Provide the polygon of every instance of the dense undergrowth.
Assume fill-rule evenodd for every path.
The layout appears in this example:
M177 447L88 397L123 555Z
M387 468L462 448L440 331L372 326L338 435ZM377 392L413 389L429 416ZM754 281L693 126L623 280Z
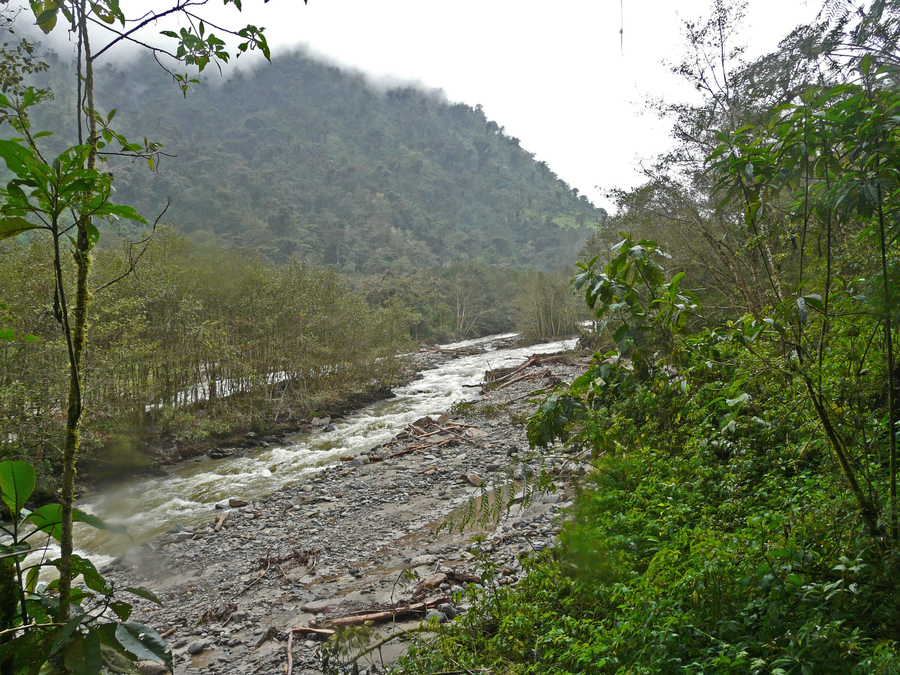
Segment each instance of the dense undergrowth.
M570 429L570 447L591 446L596 457L555 550L532 564L530 575L514 590L498 588L436 641L416 647L401 673L422 673L484 668L496 673L900 673L896 642L900 628L900 565L895 550L881 550L861 525L855 504L821 434L814 411L791 379L760 372L758 360L736 343L721 343L707 333L685 342L673 359L682 362L676 377L668 367L643 375L629 366L612 367L591 393L568 391L558 397L590 408ZM875 457L862 469L875 483L884 480L883 458ZM541 410L531 422L532 435L548 430L548 414Z
M692 55L680 69L708 98L701 106L672 106L678 149L660 161L647 185L620 197L618 241L601 232L575 283L595 313L598 351L586 372L542 401L527 425L533 446L592 455L592 469L580 488L556 548L531 564L531 574L514 589L489 590L465 617L414 647L399 669L403 674L461 672L522 673L757 673L761 674L900 673L900 519L898 505L897 431L900 426L900 367L897 362L900 183L900 97L896 88L900 59L900 3L876 0L853 12L826 1L820 26L802 26L773 53L750 65L737 62L741 51L721 41L741 19L739 10L715 1L709 22L686 26Z

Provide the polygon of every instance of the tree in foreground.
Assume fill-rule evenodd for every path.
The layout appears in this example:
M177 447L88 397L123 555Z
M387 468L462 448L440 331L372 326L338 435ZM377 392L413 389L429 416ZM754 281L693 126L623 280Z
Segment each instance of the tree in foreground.
M161 649L147 650L144 645L154 640L149 629L137 636L126 624L101 624L97 614L86 613L80 603L94 594L106 599L99 609L111 608L124 620L128 615L127 604L109 599L106 586L89 562L73 555L72 522L84 516L73 508L75 472L84 407L84 367L90 299L91 250L98 240L104 219L123 218L146 222L133 208L113 203L113 176L101 169L106 156L115 154L142 158L152 170L161 146L145 139L140 143L132 143L112 127L116 110L100 113L94 99L94 67L126 41L152 50L185 95L192 81L189 75L175 72L176 63L201 71L208 65L228 62L231 56L226 40L236 40L237 55L257 48L268 60L270 51L262 29L250 25L231 31L215 27L212 32L199 14L207 0L185 0L166 9L128 18L116 0L35 0L29 7L41 31L68 30L76 46L78 107L73 121L79 143L49 157L43 140L53 132L32 129L28 110L50 96L50 92L27 86L27 75L44 66L33 58L33 48L24 41L14 50L5 50L0 67L4 92L0 96L1 119L12 126L18 138L0 142L0 156L13 176L0 194L0 238L46 234L52 240L54 285L53 312L65 338L69 372L61 495L57 511L43 518L23 511L29 472L20 462L1 470L3 497L14 519L26 517L60 542L60 557L51 563L59 568L58 597L39 592L37 568L27 571L21 567L28 545L17 541L3 556L3 599L0 658L1 673L38 672L44 663L60 672L95 673L102 667L101 644L141 657L160 658ZM172 46L149 46L147 35L160 19L181 18L186 27L162 33ZM72 578L80 573L93 593L72 590ZM75 268L74 282L64 273L63 256L72 255ZM14 16L4 0L8 26L24 20L28 10ZM241 0L225 0L225 4L241 10ZM1 334L2 339L18 339L15 335Z

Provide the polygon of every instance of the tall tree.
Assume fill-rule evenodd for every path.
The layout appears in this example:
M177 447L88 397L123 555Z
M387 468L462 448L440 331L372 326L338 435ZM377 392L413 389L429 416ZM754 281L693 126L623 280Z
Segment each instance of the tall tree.
M48 95L31 87L7 87L0 106L22 139L2 142L0 154L15 177L3 192L4 203L0 207L0 238L12 237L30 230L44 230L52 237L55 275L54 312L66 338L69 368L66 429L63 457L61 544L59 594L59 621L68 621L71 611L72 551L72 525L76 458L80 443L80 429L84 411L84 364L91 293L90 285L91 250L100 235L96 218L122 216L144 222L134 209L112 203L112 175L98 168L107 154L121 154L144 158L152 169L161 146L152 142L132 143L111 127L115 111L102 115L95 102L95 66L124 41L152 50L160 63L178 63L202 71L208 64L228 62L231 53L224 40L235 37L237 54L258 48L268 60L269 49L262 29L249 24L234 31L218 28L208 32L208 25L198 13L208 0L180 0L168 9L147 12L136 18L126 17L117 0L36 0L29 6L41 31L69 30L76 44L78 102L75 122L79 143L49 161L44 157L41 140L48 132L33 132L28 110ZM160 20L178 15L187 27L162 33L174 46L150 46L144 35ZM75 263L74 288L63 273L63 254L67 245ZM164 67L186 95L192 76L174 72L174 65ZM225 4L241 10L241 0L225 0ZM4 70L5 80L9 80L10 69ZM14 85L17 71L11 71Z

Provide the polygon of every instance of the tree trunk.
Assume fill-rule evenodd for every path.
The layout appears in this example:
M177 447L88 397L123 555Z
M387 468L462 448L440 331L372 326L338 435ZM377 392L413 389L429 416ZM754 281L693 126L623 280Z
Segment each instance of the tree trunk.
M61 621L67 621L70 617L72 571L71 560L73 549L72 516L76 470L75 464L80 442L80 428L82 417L83 354L86 341L87 317L90 295L88 282L91 260L88 230L90 218L86 216L78 219L74 257L77 271L76 290L71 339L72 349L70 368L70 384L68 396L66 433L61 490L61 521L59 600L59 616ZM96 145L97 141L94 98L93 93L93 72L86 9L83 2L79 7L79 30L82 43L85 72L84 82L85 106L89 131L88 144L93 146L88 158L88 170L96 167Z

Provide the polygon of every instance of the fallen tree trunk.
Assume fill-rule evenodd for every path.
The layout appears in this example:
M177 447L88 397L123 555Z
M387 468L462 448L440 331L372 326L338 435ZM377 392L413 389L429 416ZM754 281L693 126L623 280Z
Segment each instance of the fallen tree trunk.
M353 615L331 619L327 619L320 624L315 624L315 628L324 629L337 628L364 624L369 621L377 623L388 621L414 614L421 614L438 605L447 602L447 598L443 596L438 598L423 602L412 604L406 607L399 607L389 610Z

